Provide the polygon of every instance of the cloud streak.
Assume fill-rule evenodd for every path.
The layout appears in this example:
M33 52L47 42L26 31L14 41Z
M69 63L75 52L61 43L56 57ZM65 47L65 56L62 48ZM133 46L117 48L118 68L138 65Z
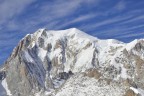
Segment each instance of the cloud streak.
M0 17L0 24L4 23L8 20L13 18L15 16L21 13L26 7L27 6L33 2L35 1L33 0L3 0L0 4L0 14L1 12Z
M35 27L45 23L44 27L47 27L49 29L59 29L71 24L76 23L87 20L91 18L95 17L95 13L86 14L78 16L75 14L78 14L77 10L79 10L83 5L88 6L93 3L95 2L95 5L99 3L99 0L68 0L68 2L65 2L65 0L56 0L52 3L48 1L45 4L45 2L38 5L37 6L36 10L37 12L32 15L31 14L28 18L24 19L20 22L19 21L14 19L7 23L7 29L13 30L17 30L21 29L28 30ZM75 17L70 17L73 15Z
M119 11L121 11L125 9L126 7L126 2L123 1L125 0L122 0L116 4L114 8L118 10Z
M140 36L144 35L144 32L140 32L142 33L134 33L128 34L121 36L116 37L118 38L128 38L133 37Z
M90 20L96 17L98 15L96 14L92 13L90 14L82 15L78 17L74 18L70 20L68 20L63 24L59 25L61 26L56 27L56 29L60 29L69 25L77 23L84 22L88 20Z

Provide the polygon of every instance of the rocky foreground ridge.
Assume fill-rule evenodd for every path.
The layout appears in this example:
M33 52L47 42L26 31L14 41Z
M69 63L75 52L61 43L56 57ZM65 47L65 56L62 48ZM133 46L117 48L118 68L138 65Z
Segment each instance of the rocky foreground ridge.
M24 37L14 49L12 53L0 70L0 96L53 96L144 96L144 39L135 40L129 43L124 43L117 40L111 39L104 40L93 37L75 28L71 28L71 29L55 31L53 30L40 29L33 34L29 34Z

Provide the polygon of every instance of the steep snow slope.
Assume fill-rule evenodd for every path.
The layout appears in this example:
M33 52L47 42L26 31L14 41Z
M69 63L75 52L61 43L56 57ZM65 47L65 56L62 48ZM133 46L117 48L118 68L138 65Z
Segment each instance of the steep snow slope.
M104 96L106 93L106 96L122 96L124 95L129 96L133 96L136 94L143 94L143 91L137 93L132 89L139 89L143 90L144 88L144 39L133 41L127 44L114 39L102 40L89 35L75 28L64 30L57 30L59 31L52 30L40 29L33 34L28 34L20 41L18 45L13 51L11 55L5 63L3 68L0 72L3 74L1 80L3 80L3 86L6 90L7 94L12 94L12 96L47 96L51 95L62 96Z

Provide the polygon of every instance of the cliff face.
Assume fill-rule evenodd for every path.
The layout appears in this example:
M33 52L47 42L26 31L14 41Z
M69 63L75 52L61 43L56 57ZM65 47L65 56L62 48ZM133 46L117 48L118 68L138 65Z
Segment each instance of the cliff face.
M103 40L93 37L75 28L70 29L57 31L50 30L48 31L44 29L40 29L33 34L28 34L20 41L18 45L13 51L11 55L0 70L0 79L3 83L4 88L8 95L17 96L63 96L80 96L78 95L87 96L94 96L98 95L103 96L105 93L108 96L134 96L137 94L143 94L144 85L144 40L136 40L126 44L119 41L113 39Z

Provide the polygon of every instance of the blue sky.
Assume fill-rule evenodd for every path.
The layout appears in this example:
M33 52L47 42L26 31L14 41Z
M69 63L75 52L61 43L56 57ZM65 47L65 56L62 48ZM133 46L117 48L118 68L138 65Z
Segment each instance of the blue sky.
M73 27L75 27L87 33L97 37L99 38L106 39L112 38L120 40L124 42L129 42L135 39L144 38L144 0L0 0L0 64L2 64L8 57L12 51L12 50L18 43L20 39L26 35L26 34L35 32L35 31L40 28L55 29L53 30L65 29Z

